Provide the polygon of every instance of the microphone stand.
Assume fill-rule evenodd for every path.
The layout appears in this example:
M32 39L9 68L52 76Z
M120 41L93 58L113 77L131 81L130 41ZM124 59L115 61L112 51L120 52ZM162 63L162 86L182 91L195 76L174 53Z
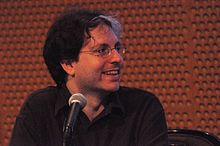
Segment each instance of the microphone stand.
M76 103L73 103L69 113L68 119L65 126L64 130L63 139L63 146L70 146L70 145L72 138L73 130L76 125L77 117L81 109L81 108L80 104ZM72 144L71 146L73 146Z

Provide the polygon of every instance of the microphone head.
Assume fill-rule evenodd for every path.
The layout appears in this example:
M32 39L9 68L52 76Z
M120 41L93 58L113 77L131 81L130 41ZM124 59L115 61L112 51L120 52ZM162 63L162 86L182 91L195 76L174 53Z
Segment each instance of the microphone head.
M85 96L80 93L75 93L77 94L73 94L69 99L69 105L73 105L71 104L78 102L80 104L81 108L84 108L87 102L87 100Z

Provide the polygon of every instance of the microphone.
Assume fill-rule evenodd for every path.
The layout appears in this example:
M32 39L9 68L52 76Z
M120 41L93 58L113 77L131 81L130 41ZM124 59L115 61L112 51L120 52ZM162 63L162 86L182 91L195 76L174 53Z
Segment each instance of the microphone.
M67 121L64 129L63 146L66 146L67 143L70 138L72 132L77 120L77 117L79 113L85 106L87 102L86 97L80 93L75 93L77 94L74 94L70 97L68 102L69 102L70 109Z

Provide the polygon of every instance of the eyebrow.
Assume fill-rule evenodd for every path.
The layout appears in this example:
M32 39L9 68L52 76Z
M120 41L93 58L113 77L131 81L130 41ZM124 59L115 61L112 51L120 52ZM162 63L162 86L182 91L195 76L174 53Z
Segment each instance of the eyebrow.
M101 43L103 44L99 44L93 47L92 46L92 50L94 50L101 46L106 46L104 45L109 46L110 46L110 45L106 43ZM119 41L117 41L114 46L115 48L117 45L121 45L121 42Z

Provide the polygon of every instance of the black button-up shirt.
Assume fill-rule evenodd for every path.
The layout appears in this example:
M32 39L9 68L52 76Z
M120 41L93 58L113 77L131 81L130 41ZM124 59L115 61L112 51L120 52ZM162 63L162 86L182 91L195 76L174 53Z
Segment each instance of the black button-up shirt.
M162 146L167 145L167 128L163 109L158 99L151 93L137 89L131 88L121 87L118 91L109 95L104 104L104 110L91 122L83 112L80 112L76 126L73 134L72 145L77 146ZM68 100L71 95L66 87L48 87L48 88L34 92L26 101L17 117L10 143L10 146L62 146L63 132L63 127L68 114L69 107L68 104Z

